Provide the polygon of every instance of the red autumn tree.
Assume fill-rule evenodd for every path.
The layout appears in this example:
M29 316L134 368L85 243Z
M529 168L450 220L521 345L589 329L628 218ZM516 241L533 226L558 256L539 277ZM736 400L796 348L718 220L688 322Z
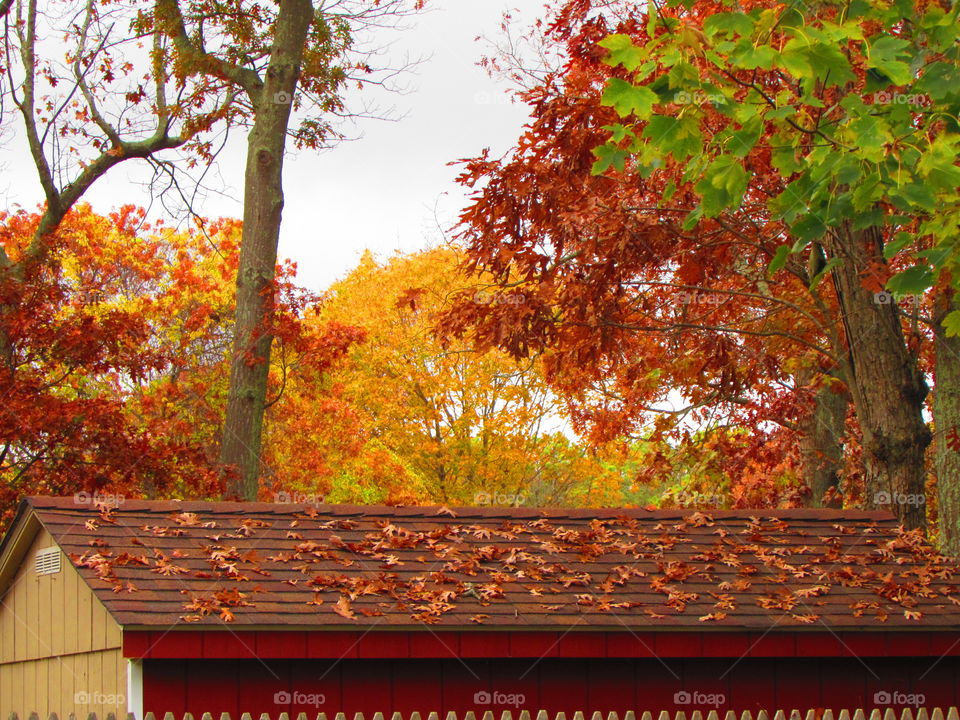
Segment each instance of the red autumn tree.
M42 262L29 263L30 273L0 286L0 304L18 309L1 315L3 334L11 340L11 361L0 369L0 392L5 400L0 416L0 501L4 521L8 521L19 497L28 494L110 493L131 496L216 497L220 491L215 462L228 376L234 277L238 256L239 222L231 221L206 222L204 231L184 232L145 224L143 211L127 207L104 218L79 205L47 239ZM361 335L356 329L332 324L308 326L303 321L320 299L293 283L294 266L280 267L275 333L279 352L271 369L272 410L283 409L285 379L299 371L321 376ZM6 251L16 262L33 239L42 214L3 215L0 231Z
M533 109L533 121L512 155L501 162L484 157L468 162L461 182L484 187L462 217L472 268L491 272L502 284L519 286L529 302L515 306L476 306L465 302L448 319L448 328L471 331L482 343L499 345L518 355L543 351L551 382L566 396L577 427L597 442L642 433L653 442L664 436L694 446L701 441L693 427L746 427L752 431L728 462L730 474L768 471L768 503L783 500L771 481L785 460L796 471L803 465L817 504L837 481L837 458L846 420L846 391L830 374L838 362L822 338L837 330L830 288L819 288L816 306L808 301L809 271L798 264L792 277L773 284L765 274L772 249L743 238L743 227L714 226L700 235L684 234L675 218L691 197L678 193L667 210L657 207L670 179L626 174L616 178L592 176L595 148L607 138L602 126L616 121L616 113L601 104L602 81L611 74L597 44L618 18L588 18L587 10L567 3L559 9L546 40L562 46L568 63L522 94ZM789 452L815 417L833 428L801 463L801 454ZM742 494L755 503L765 495L755 490Z
M771 215L766 201L783 193L789 182L779 175L769 149L770 136L751 127L727 129L709 89L678 91L679 77L665 76L660 86L619 97L623 73L604 62L617 53L607 36L636 38L637 65L655 55L642 55L643 42L663 32L643 8L617 3L565 2L555 9L546 35L567 61L522 93L534 112L532 122L511 155L499 161L483 157L467 163L462 182L481 188L462 218L472 269L493 273L499 284L520 288L531 301L522 306L481 308L465 303L447 318L446 327L519 354L545 351L552 381L568 398L581 427L599 437L634 431L648 423L682 438L690 435L680 418L708 428L711 423L748 427L755 441L749 451L772 474L786 459L800 465L818 503L838 478L845 427L857 434L858 426L846 423L849 399L857 399L858 418L864 418L863 351L851 352L851 297L864 298L837 277L839 258L821 243L809 243L801 254L782 252L789 224ZM709 194L699 182L704 176L677 161L695 151L704 132L743 144L753 180L736 209L692 215ZM924 403L919 369L929 330L903 316L899 344L890 346L891 368L903 367L919 390L908 411L918 414ZM657 12L696 42L703 21L728 9L712 3L697 3L690 9L656 6ZM860 271L871 303L889 275L912 264L911 257L895 254ZM665 106L655 119L624 126L620 115L648 102ZM923 495L922 437L927 432L921 420L911 490ZM739 184L740 174L711 169L719 189ZM921 525L924 513L915 506L899 508L907 522ZM634 160L632 138L654 138ZM880 314L917 313L923 308L898 308L895 303ZM867 502L874 505L879 487L874 479ZM859 495L856 485L847 488L850 501ZM522 67L522 63L500 62L500 67Z

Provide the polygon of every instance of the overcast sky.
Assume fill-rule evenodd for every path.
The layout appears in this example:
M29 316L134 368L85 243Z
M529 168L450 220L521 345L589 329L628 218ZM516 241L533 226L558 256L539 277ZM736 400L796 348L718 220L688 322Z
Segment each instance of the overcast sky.
M531 21L542 12L543 0L430 0L429 11L410 20L410 29L385 36L384 41L396 40L390 52L397 59L407 54L425 59L405 81L408 93L387 98L402 118L395 122L366 120L355 129L361 138L322 152L300 151L288 156L285 171L285 204L280 249L281 256L297 260L301 284L317 291L351 270L366 247L384 257L396 249L410 251L438 241L437 219L448 227L465 200L454 179L458 171L447 163L479 154L485 146L499 154L511 148L527 118L526 107L509 101L504 84L491 78L476 64L488 46L476 36L497 37L503 11L512 9L519 22ZM238 133L237 142L218 162L230 196L211 195L202 200L197 211L203 216L241 216L242 174L245 145ZM97 211L105 212L122 203L148 204L149 198L135 180L141 175L132 167L121 165L100 181L85 197ZM43 198L29 159L6 156L2 192L8 208L15 202L32 211Z
M474 39L479 35L496 36L503 11L518 7L530 21L542 10L543 0L437 0L427 5L436 9L416 19L414 28L400 37L396 50L427 57L410 80L410 93L390 99L406 116L396 122L362 122L363 138L322 154L302 153L292 158L286 173L287 201L280 252L298 261L304 281L325 285L352 267L365 247L384 254L396 249L412 250L438 239L437 215L442 225L452 222L465 197L454 181L458 169L447 166L451 161L479 154L485 146L500 154L512 146L527 118L527 107L510 102L505 85L489 78L485 70L476 66L487 45Z

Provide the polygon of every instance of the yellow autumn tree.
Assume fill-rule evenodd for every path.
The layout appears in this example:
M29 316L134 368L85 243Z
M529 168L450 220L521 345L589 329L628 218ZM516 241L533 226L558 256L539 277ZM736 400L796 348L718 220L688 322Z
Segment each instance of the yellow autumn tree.
M440 248L378 261L368 252L350 275L334 285L315 321L319 324L357 326L365 330L366 340L353 346L346 360L326 375L324 397L334 394L350 406L353 431L332 436L310 428L311 404L307 399L314 389L302 383L289 387L289 407L301 407L295 432L276 423L268 443L292 462L298 453L315 454L318 444L337 457L339 465L326 488L304 480L301 491L322 487L331 502L405 502L459 504L606 505L620 503L620 479L592 455L565 436L559 405L549 392L537 361L516 361L500 352L477 353L464 344L443 344L434 334L435 319L457 292L474 289L476 302L524 302L522 295L490 295L458 271L460 259L454 249Z

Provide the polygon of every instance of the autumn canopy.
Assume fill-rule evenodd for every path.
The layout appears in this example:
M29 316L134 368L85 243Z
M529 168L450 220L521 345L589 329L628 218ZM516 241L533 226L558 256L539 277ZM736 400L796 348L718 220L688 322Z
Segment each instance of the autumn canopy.
M341 578L287 577L352 618L359 597L402 597L437 622L467 596L478 601L474 616L492 615L508 572L534 573L586 613L617 602L618 570L580 580L540 554L635 555L702 527L640 527L642 512L679 507L700 510L703 528L722 510L813 508L886 514L861 517L884 531L867 565L905 553L934 575L953 573L935 550L960 555L960 165L960 56L958 6L934 1L777 2L554 0L527 26L508 17L483 64L530 113L507 153L452 159L468 198L458 218L421 248L386 256L366 251L328 287L313 287L279 251L285 157L332 147L342 138L354 91L383 86L399 71L368 48L422 10L422 1L341 2L326 10L300 0L260 7L195 0L159 0L144 7L94 0L50 14L25 1L0 3L9 51L0 62L1 120L23 142L36 183L36 212L10 206L0 216L0 525L6 527L26 495L68 496L97 509L106 528L122 500L196 499L326 505L631 508L584 528L538 527L517 515L515 528L372 525L318 553L292 524L271 563L351 562L354 554L396 566L402 550L432 551L448 540L473 571L488 567L474 590L419 586L414 578L351 590ZM739 576L686 600L668 584L705 563L735 564L718 542L648 568L652 591L715 622L736 613ZM209 217L202 200L221 140L233 131L246 141L242 219ZM78 564L127 593L143 573L190 574L172 555L99 550L80 549ZM822 579L840 587L869 583L878 595L857 610L911 619L913 595L940 606L953 592L891 589L876 569ZM767 567L803 578L840 551L842 529L796 565L770 550L763 538L775 530L734 512L738 532L757 535L749 553ZM118 192L115 207L94 209L84 196L136 164L153 172L149 208ZM234 543L211 542L190 551L219 572L254 573L262 562ZM241 616L252 599L239 587L228 599L197 595L188 617ZM158 537L224 533L192 511L166 518ZM480 545L486 532L515 534L516 548ZM777 589L753 594L801 619L817 611L780 607ZM827 596L812 579L801 598ZM66 50L43 39L63 36Z

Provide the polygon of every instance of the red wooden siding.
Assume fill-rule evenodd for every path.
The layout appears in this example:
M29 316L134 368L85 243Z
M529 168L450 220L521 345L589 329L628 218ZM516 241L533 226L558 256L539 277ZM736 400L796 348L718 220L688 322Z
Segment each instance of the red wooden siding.
M815 631L774 633L724 632L685 632L681 633L631 632L492 631L474 632L444 631L386 631L382 632L336 631L329 632L197 630L168 632L124 631L123 640L124 657L145 659L186 658L249 659L342 658L522 658L545 657L581 658L586 657L665 658L706 657L730 658L749 657L960 656L960 632L897 631L843 632L836 633Z
M411 712L523 709L556 711L693 710L728 709L738 710L875 707L875 692L890 693L894 705L904 705L909 695L923 694L926 706L951 706L960 703L960 656L903 658L748 658L738 661L726 659L637 658L589 659L584 658L423 660L406 659L286 660L179 660L149 659L144 662L144 711L184 713L257 713L300 712L315 713L396 711ZM691 702L678 705L679 693L686 692Z

